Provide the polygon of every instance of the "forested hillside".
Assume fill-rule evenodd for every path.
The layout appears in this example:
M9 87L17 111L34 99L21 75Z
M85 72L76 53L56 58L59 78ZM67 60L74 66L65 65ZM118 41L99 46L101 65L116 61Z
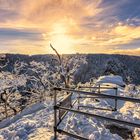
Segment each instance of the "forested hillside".
M125 82L130 83L140 84L140 57L136 56L118 55L97 54L90 54L86 55L85 53L84 57L86 57L88 63L86 64L81 65L77 72L75 74L75 81L76 83L81 82L85 83L85 82L89 81L90 78L97 78L102 75L106 75L110 74L119 75L123 77L125 81ZM8 71L12 71L14 67L14 63L17 61L21 61L27 64L26 66L28 70L28 64L33 61L40 62L44 62L42 63L49 62L51 66L52 65L56 64L54 60L56 59L54 55L33 55L33 56L14 54L6 54L6 58L2 61L0 63L6 63L3 61L9 61L7 67L4 67L4 70ZM66 55L63 57L72 57L76 55L74 55ZM75 54L78 55L80 54Z

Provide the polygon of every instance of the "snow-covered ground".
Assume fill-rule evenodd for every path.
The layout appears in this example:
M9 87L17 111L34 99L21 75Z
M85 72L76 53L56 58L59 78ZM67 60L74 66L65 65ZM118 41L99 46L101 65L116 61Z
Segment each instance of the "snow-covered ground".
M29 109L24 110L20 116L20 114L12 118L5 120L1 122L0 123L0 127L1 127L0 131L1 139L11 140L23 140L32 138L37 136L36 133L39 133L41 129L41 132L42 134L39 134L38 137L38 138L43 136L41 135L45 135L45 133L43 134L42 132L45 131L47 132L45 137L46 137L47 140L49 136L48 134L51 132L51 137L53 134L52 135L53 117L53 113L52 102L49 103L51 104L47 103L40 103L33 106ZM10 122L11 124L8 123Z
M47 98L47 99L44 103L40 103L33 106L25 110L20 114L19 114L12 118L10 118L1 122L0 123L0 140L49 140L53 139L53 122L54 124L53 115L53 102L51 99ZM121 126L117 124L99 120L98 119L89 117L82 115L71 113L69 112L64 119L59 127L64 129L75 134L78 134L92 140L122 140L123 138L117 134L112 134L110 130L108 128L107 130L107 125L115 125L119 127L117 128L121 127L129 129L133 132L134 135L136 140L140 140L140 129L138 129L126 126ZM114 112L111 111L99 110L88 108L81 108L81 110L96 114L102 115L114 118L121 120L138 123L140 124L140 104L136 103L125 102L121 102L121 106L119 106L118 111L114 111ZM99 101L96 101L92 99L86 98L88 99L81 99L80 102L81 105L85 105L103 108L107 107L109 108L111 104L109 103L112 103L108 100L99 99ZM132 93L135 97L139 98L140 93L138 90L134 89L131 88L132 85L128 86L126 86L126 88L119 87L119 95L124 96L132 96ZM58 139L63 140L73 140L73 138L68 137L64 135L59 135ZM104 90L106 91L101 91L111 95L112 91L110 90ZM75 108L77 108L77 104L76 103ZM75 99L76 95L72 98Z

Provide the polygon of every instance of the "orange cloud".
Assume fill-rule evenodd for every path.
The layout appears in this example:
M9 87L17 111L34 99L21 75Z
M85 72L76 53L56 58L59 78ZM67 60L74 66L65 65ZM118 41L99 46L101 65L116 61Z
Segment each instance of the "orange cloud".
M140 56L140 48L136 48L138 49L133 49L119 50L113 50L109 51L109 53L122 54L131 55L135 55Z
M109 40L109 43L111 43L115 45L122 44L127 44L136 39L139 39L140 37L140 27L138 26L139 27L135 26L137 27L132 26L124 25L123 26L119 26L115 27L111 33L112 36L114 36L114 38Z
M6 46L6 45L2 47L0 45L0 53L15 53L19 54L17 53L24 54L30 54L28 55L35 54L45 54L49 52L48 48L44 45L43 46L43 42L41 43L36 43L28 41L14 40L15 41L11 41L9 42L11 46Z
M79 0L46 0L32 1L28 0L16 1L8 0L10 1L4 1L2 2L0 7L2 7L9 10L10 11L18 13L18 15L16 19L8 20L4 23L6 25L7 23L7 26L11 24L11 26L15 27L19 26L24 27L35 26L41 28L45 28L46 30L50 29L47 27L52 25L52 24L66 19L67 21L65 22L69 22L71 20L75 21L75 23L79 24L83 17L88 16L93 16L100 12L102 8L98 8L96 7L100 4L101 0L96 0L92 2L92 4ZM14 23L16 22L17 24Z

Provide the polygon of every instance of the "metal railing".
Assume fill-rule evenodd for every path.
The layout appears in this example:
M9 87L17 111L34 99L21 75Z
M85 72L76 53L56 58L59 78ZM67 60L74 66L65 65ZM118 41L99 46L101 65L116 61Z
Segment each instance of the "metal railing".
M88 140L88 139L76 134L71 133L59 128L59 126L68 112L71 112L79 114L84 115L91 117L95 117L95 118L107 121L118 123L124 125L133 126L131 127L136 127L140 128L140 124L117 119L104 116L90 113L83 111L81 111L77 109L73 109L73 104L70 106L62 106L62 105L57 103L57 92L63 91L67 92L72 95L72 94L89 95L92 97L103 98L108 98L116 100L122 100L136 103L140 103L140 99L133 98L127 97L125 97L113 95L104 94L100 93L101 94L94 92L90 92L78 90L62 88L56 88L58 87L54 88L54 139L58 138L57 137L57 132L63 134L67 135L68 136L82 140ZM57 112L58 110L60 114L60 109L62 112L62 110L64 111L62 116L56 117L58 116ZM74 103L75 105L75 102L79 102L78 101L77 99ZM70 102L72 102L71 100ZM68 103L68 100L67 101Z
M80 86L78 87L79 91L81 89L90 89L90 92L94 92L93 91L98 93L102 93L102 90L105 90L103 89L108 90L113 90L115 96L116 95L117 97L118 93L118 88L114 86L112 87L109 86L111 85L104 85L104 86L99 84L97 85L90 87L92 86ZM108 110L113 111L117 111L117 99L114 99L114 107L111 106L110 109L100 108L95 108L94 106L94 109L106 110L110 111ZM80 95L79 93L78 100L78 104L80 104L80 99L83 98L92 98L96 99L99 98L97 99L102 98L103 99L104 98L108 98L106 97L102 97L98 96L100 97L97 97L93 96L95 97L91 96L80 96ZM80 107L90 108L92 107L84 106L78 106L78 110Z

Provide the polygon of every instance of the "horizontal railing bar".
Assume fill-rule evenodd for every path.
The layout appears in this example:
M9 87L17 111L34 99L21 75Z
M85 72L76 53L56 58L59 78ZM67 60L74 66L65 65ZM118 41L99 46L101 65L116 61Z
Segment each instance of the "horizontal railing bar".
M67 111L66 111L61 118L57 124L57 128L59 125L67 114L69 112ZM72 106L74 106L78 100L75 100L72 104Z
M101 89L117 89L117 87L107 87L99 86L101 87L97 86L92 87L84 86L80 86L77 88L85 88L96 89L100 88Z
M113 111L113 109L108 109L110 108L106 109L108 108L102 108L98 107L97 109L97 107L89 106L84 106L81 105L77 107L87 108L96 109L102 110Z
M107 117L94 114L89 113L87 112L83 112L78 110L66 108L67 107L57 106L59 110L60 109L61 109L76 113L84 115L93 117L108 121L114 122L117 123L122 123L120 124L131 126L140 128L140 124L129 122L121 120L119 120Z
M85 91L76 90L64 88L58 88L58 89L54 88L54 90L58 90L59 89L59 91L63 91L61 90L75 93L78 93L86 95L96 96L103 97L107 97L113 99L117 99L127 101L138 103L140 103L140 99L133 98L120 96L111 95L105 94L101 94L93 92L89 92Z
M104 97L92 96L81 96L78 98L95 98L93 99L100 98L107 98L109 97Z
M74 138L82 140L89 140L86 138L82 137L79 135L74 134L60 129L55 130L59 133L65 134Z

